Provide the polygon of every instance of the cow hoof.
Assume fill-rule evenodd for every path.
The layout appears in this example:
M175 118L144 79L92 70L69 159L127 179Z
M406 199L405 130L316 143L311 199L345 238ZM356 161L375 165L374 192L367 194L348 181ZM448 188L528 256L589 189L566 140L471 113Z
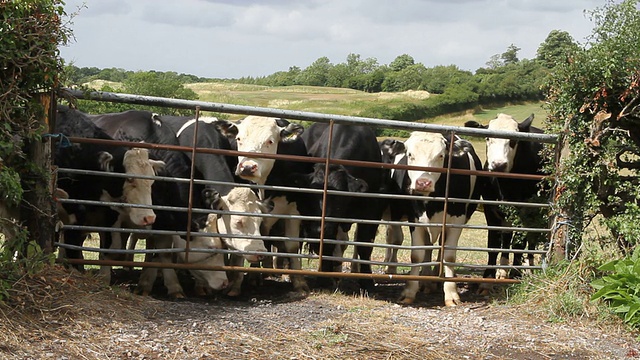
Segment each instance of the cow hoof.
M479 288L477 294L477 295L485 297L490 295L490 289L486 288Z
M400 303L404 305L409 305L413 304L415 300L414 298L404 297L400 299Z
M232 297L239 297L241 293L241 291L236 289L230 289L226 294L227 296Z
M194 291L195 295L201 297L207 296L208 294L205 288L201 286L199 286L194 289Z
M184 299L185 297L185 295L184 294L180 292L176 292L176 293L169 294L170 297L174 299Z
M450 307L458 306L461 301L459 300L445 300L445 306Z

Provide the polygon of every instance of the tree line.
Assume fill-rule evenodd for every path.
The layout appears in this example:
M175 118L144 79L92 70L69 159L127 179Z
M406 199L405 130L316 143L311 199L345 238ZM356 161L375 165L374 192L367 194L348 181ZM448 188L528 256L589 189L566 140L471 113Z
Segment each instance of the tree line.
M473 72L462 70L457 65L440 65L428 68L423 63L416 63L413 57L407 54L398 55L390 64L379 64L376 58L363 58L358 54L349 54L345 62L334 64L326 57L321 57L305 68L293 66L287 71L279 71L264 77L243 77L236 79L211 79L173 72L141 71L135 72L117 68L99 69L95 67L79 68L72 65L66 66L67 85L77 85L98 79L123 83L121 88L113 89L108 86L102 90L187 99L196 99L197 95L181 85L186 83L216 81L222 81L269 86L287 86L298 85L347 88L369 92L400 92L410 90L423 90L435 95L418 104L399 104L395 106L374 106L358 115L398 120L412 121L458 111L462 111L484 104L525 101L538 101L544 98L542 86L555 66L566 61L568 54L579 48L573 38L565 31L553 30L539 47L535 59L518 59L519 48L511 43L504 53L494 55L486 62L486 66ZM104 108L95 110L117 110Z

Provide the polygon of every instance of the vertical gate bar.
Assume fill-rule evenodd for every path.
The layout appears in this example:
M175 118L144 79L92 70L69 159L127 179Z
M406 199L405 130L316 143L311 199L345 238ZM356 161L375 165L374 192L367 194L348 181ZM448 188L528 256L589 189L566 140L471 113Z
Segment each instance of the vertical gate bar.
M191 231L192 215L193 199L195 168L195 162L197 142L200 107L196 105L195 111L194 134L194 138L192 144L192 151L191 166L189 186L189 194L187 214L186 244L185 245L185 263L189 263L189 250Z
M334 121L330 119L329 128L329 137L328 142L327 157L325 160L325 169L323 191L323 197L321 213L321 224L320 233L319 252L318 256L319 258L318 271L321 271L324 252L324 236L326 209L326 205L328 185L329 161L331 156L332 140Z
M446 175L445 189L443 211L443 215L441 235L441 241L439 255L439 277L443 277L444 267L444 254L446 238L447 215L449 194L450 182L451 168L453 153L453 149L455 137L455 132L452 131L450 141L448 155L448 161Z

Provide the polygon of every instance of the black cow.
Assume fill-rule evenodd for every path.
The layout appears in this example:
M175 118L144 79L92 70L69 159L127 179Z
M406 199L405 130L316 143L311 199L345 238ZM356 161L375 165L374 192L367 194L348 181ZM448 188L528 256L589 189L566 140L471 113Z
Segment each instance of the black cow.
M544 162L540 152L544 146L540 142L512 140L487 137L487 160L484 166L487 171L525 174L546 175L542 168ZM497 177L492 180L484 197L488 200L499 200L519 202L530 201L535 198L541 188L538 180L520 179ZM465 127L483 128L493 130L534 133L544 133L541 129L531 126L534 116L533 114L519 124L511 115L499 114L496 118L490 121L489 125L482 125L475 121L469 121L465 123ZM537 227L546 226L543 220L544 216L539 209L524 207L518 209L518 214L524 227ZM488 234L488 247L510 249L512 245L512 232L490 230ZM488 226L509 226L504 213L495 205L484 205L485 216ZM521 250L527 245L529 250L533 250L542 240L539 233L528 232L522 241L514 241L513 248ZM505 278L507 275L505 270L486 269L484 277L492 277ZM523 262L523 253L514 253L513 266L520 266ZM498 252L489 252L488 265L496 265ZM509 252L502 252L500 265L509 265ZM533 254L529 253L527 257L528 265L533 265ZM520 272L516 267L510 276L518 276Z
M162 161L150 160L147 149L117 147L100 144L76 143L68 146L62 141L55 149L55 163L58 167L131 174L131 178L113 177L101 177L84 174L59 174L58 179L58 187L64 190L71 199L114 201L119 199L132 204L151 205L151 188L153 180L135 178L137 175L152 176L165 165ZM64 204L65 212L74 216L76 225L111 226L120 222L125 222L142 227L152 225L155 221L156 215L153 210L144 208L116 208L112 210L104 206ZM110 136L92 123L87 115L77 110L58 104L55 131L69 137L78 137L113 140ZM65 243L78 246L84 242L87 233L77 230L66 230L64 236ZM120 249L123 245L111 240L111 233L103 233L101 237L101 247ZM64 253L67 258L82 259L82 251L67 248ZM108 268L102 268L103 275L109 276L105 272Z
M454 201L456 199L479 199L484 186L477 181L477 177L463 174L450 174L447 211L444 215L444 201L427 198L423 200L412 200L410 208L413 209L413 214L409 214L409 222L417 219L421 223L460 225L466 224L478 205ZM440 134L420 132L413 132L404 144L405 156L400 159L399 164L435 168L448 168L450 139ZM394 179L406 194L424 195L430 197L444 197L447 185L447 175L426 170L394 170ZM412 246L423 246L441 241L446 247L441 257L448 263L456 263L456 249L462 228L458 227L446 227L444 234L441 226L412 226L411 230ZM481 167L481 163L471 143L457 138L454 142L451 169L476 170ZM461 301L454 282L444 282L445 306L455 306ZM419 288L418 281L408 281L400 299L405 303L412 303ZM417 263L431 260L432 250L413 249L411 255L412 262ZM445 265L445 277L455 277L453 266ZM418 275L421 270L417 267L411 267L411 275ZM426 275L431 273L431 267L427 267Z
M310 156L316 157L374 162L382 162L380 150L373 128L368 127L337 124L333 126L331 141L331 154L328 150L330 128L328 124L313 123L302 136ZM324 204L326 217L354 219L380 220L387 205L386 200L374 197L357 197L337 195L328 195L323 205L322 194L311 196L312 201L306 202L300 212L306 215L320 216ZM336 165L332 163L329 167L327 189L333 190L376 194L384 190L384 186L388 171L378 168ZM300 185L317 189L323 189L325 182L325 164L315 164L314 171L310 174L299 176ZM324 239L348 240L347 234L353 222L330 222L325 222ZM358 223L355 240L359 242L373 242L379 225ZM320 221L304 221L302 230L306 236L312 238L320 238L321 229ZM323 248L323 255L341 257L345 247L325 242ZM355 250L360 260L369 261L373 248L368 246L356 246ZM321 268L324 272L335 271L342 263L338 261L323 260ZM367 263L360 263L360 272L371 273L371 266ZM361 281L361 285L369 291L374 282L368 279ZM309 248L315 252L319 252L318 243L312 243Z

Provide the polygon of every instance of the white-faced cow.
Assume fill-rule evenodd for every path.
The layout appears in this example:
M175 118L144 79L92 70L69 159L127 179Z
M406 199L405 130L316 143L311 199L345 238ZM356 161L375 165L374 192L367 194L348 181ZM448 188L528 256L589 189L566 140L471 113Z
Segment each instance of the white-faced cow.
M545 175L543 168L543 159L540 153L543 147L542 143L533 141L515 140L488 137L486 142L487 158L484 168L492 172L503 172L536 175ZM541 189L537 180L495 177L490 182L487 193L482 196L490 200L499 200L519 202L531 201ZM534 118L533 114L519 124L511 115L499 114L496 118L490 121L488 125L482 125L475 121L467 121L464 126L471 127L515 132L534 133L543 133L543 131L531 125ZM543 223L543 215L540 210L525 207L518 209L518 214L524 227L540 227ZM488 247L493 248L500 248L507 249L511 248L512 233L490 230L488 234ZM490 226L509 226L504 213L496 205L484 205L486 222ZM528 232L523 240L513 244L513 248L521 250L525 248L525 242L532 251L540 241L540 233ZM486 269L484 276L503 278L508 275L505 270ZM520 266L523 262L523 253L514 253L513 266ZM488 265L496 265L498 252L489 252ZM502 252L500 261L501 265L509 265L509 252ZM529 265L533 265L533 254L527 254ZM516 276L520 273L517 268L512 272L512 276Z
M220 127L227 136L234 137L239 151L257 153L307 156L305 144L299 136L304 130L303 126L288 121L284 119L254 116L249 116L238 123L228 122ZM238 164L234 173L242 178L261 185L288 186L295 186L290 174L297 173L306 173L311 171L310 163L270 159L248 156L238 156ZM272 215L301 215L297 208L304 200L306 194L292 192L268 190L263 192L261 198L271 200L273 204ZM289 238L300 238L300 219L282 219L284 222L285 236ZM300 251L300 243L295 240L272 243L281 253L296 254ZM294 291L307 294L310 290L303 276L296 275L291 277ZM274 218L264 218L262 233L268 235L278 219ZM301 270L301 262L299 257L290 257L290 268L296 270Z
M153 180L136 178L136 176L152 176L165 165L162 161L149 160L148 150L142 149L108 146L102 144L76 143L69 146L62 144L55 149L55 164L60 167L87 170L124 173L132 176L127 178L117 177L101 177L85 174L59 174L58 179L58 187L64 190L71 199L94 200L112 200L117 199L128 204L152 205L151 188ZM140 227L149 226L155 222L156 216L153 210L147 208L133 207L116 208L117 212L103 206L68 204L64 204L65 212L74 216L76 224L90 226L112 226L120 216L130 223ZM109 136L91 122L85 113L65 106L58 105L55 131L69 137L80 137L113 140ZM64 235L65 243L72 245L81 246L86 236L85 231L73 230L66 230ZM101 247L122 249L121 245L111 240L111 233L101 233ZM82 251L74 249L66 249L65 256L74 259L82 259Z
M328 124L313 123L302 136L308 150L309 155L315 157L373 162L381 162L381 153L374 131L371 127L336 124L331 132ZM313 194L300 208L303 215L321 216L324 205L326 217L349 219L380 220L387 205L386 200L376 197L360 197L337 195L327 195L325 203L322 194ZM383 191L387 171L379 168L355 166L347 166L330 164L326 186L328 190L375 194ZM342 222L325 221L324 230L319 221L303 221L303 231L306 237L319 238L322 232L325 239L349 240L347 234L354 221ZM325 164L315 164L313 172L298 177L301 186L319 189L325 188ZM378 228L378 224L358 223L355 240L362 243L373 242ZM358 265L361 273L371 273L371 265L365 262L371 259L372 246L356 246L355 250L360 260L366 261ZM347 245L346 240L342 247L325 241L323 248L323 255L341 257ZM321 271L330 272L341 268L341 261L322 260ZM364 279L359 282L364 289L371 290L374 282L370 279ZM319 252L319 243L311 243L309 246L312 251ZM331 145L329 153L329 140Z
M441 226L416 226L411 228L412 246L418 247L433 244L439 240L445 247L442 257L446 263L456 263L456 249L462 229L460 225L466 224L478 205L454 200L457 199L480 199L480 188L477 184L475 175L449 173L448 195L446 194L447 184L447 175L439 172L427 170L396 170L399 174L407 173L399 179L408 178L400 184L409 184L404 190L410 194L426 196L425 200L416 200L412 206L415 210L413 217L421 223L446 224L444 233ZM452 145L449 139L441 134L420 132L413 132L404 144L406 155L400 163L406 165L445 169L449 167L449 148L453 145L450 168L454 169L477 170L481 167L481 163L471 144L464 140L456 139ZM454 282L444 282L445 305L454 306L461 301ZM419 281L408 281L401 295L401 302L412 303L419 289ZM411 259L413 263L420 263L424 261L431 261L431 250L411 249ZM444 271L445 277L455 277L454 266L445 265ZM445 211L445 201L432 199L428 197L445 197L450 198ZM410 275L418 275L421 270L417 267L412 267Z
M196 184L193 193L192 204L194 208L210 208L218 210L227 210L247 213L243 215L223 215L219 221L222 233L259 236L260 223L262 218L250 216L266 208L248 188L234 187L233 171L237 162L235 157L206 153L197 153L194 161L196 177L205 180L218 181L215 185L200 186ZM148 142L172 145L193 146L195 133L195 119L190 117L163 116L141 111L128 111L121 113L116 113L93 116L95 122L121 140L132 140L130 136ZM158 181L154 187L154 204L176 207L187 207L189 188L187 183L178 183ZM230 142L218 130L217 118L201 118L198 124L196 146L200 148L230 149ZM152 153L165 161L167 165L161 176L189 178L192 153L185 155L180 152L153 149ZM263 256L254 253L267 251L261 239L237 238L229 236L223 238L225 245L234 250L253 252L245 257L250 262L259 261ZM159 222L154 226L154 230L185 230L188 224L186 212L178 212L158 210ZM193 218L197 220L198 215L194 213ZM129 246L135 246L133 240Z

